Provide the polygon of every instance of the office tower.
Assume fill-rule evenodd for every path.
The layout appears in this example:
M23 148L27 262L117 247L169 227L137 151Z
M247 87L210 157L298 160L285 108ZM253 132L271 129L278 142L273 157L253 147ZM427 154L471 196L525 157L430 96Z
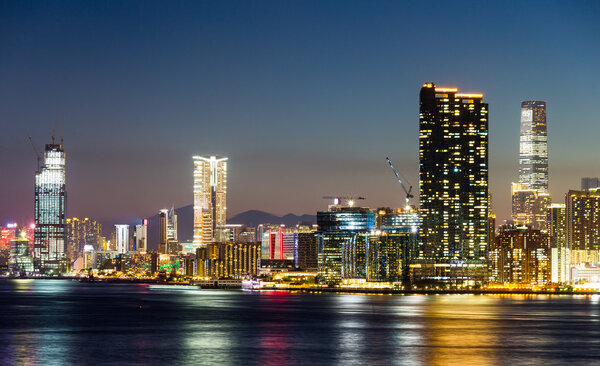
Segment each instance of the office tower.
M175 212L173 207L172 207L168 214L167 227L167 238L173 240L178 241L178 232L177 219L177 215Z
M353 242L358 239L358 234L370 232L374 230L376 221L374 212L364 207L344 207L333 205L326 211L317 212L317 223L318 227L317 236L318 253L317 254L319 280L323 283L335 283L340 281L344 278L343 271L343 253L345 247L354 245Z
M34 267L36 272L43 273L61 273L67 270L68 262L66 258L66 205L65 164L66 158L62 143L57 145L53 143L45 146L43 165L37 171L35 176L34 233Z
M546 111L546 102L542 101L522 101L521 106L520 149L519 166L519 182L531 189L541 192L548 192L548 161L547 138Z
M451 267L470 263L465 268L482 271L485 266L488 247L488 105L483 102L483 94L460 94L456 88L441 88L432 83L425 83L420 91L420 117L419 140L420 172L420 205L421 225L420 234L423 252L423 261L435 272L430 275L437 278L454 277L452 273L437 273L441 270L453 272ZM471 275L465 274L458 276L465 278Z
M259 243L229 243L213 243L197 248L196 255L198 262L197 271L197 275L201 277L217 279L230 278L242 278L250 276L255 276L258 272L258 263L260 259L261 248Z
M263 234L261 242L261 259L270 260L285 260L294 261L294 255L297 244L298 234L296 228L285 228L287 227L273 225L267 229L263 227Z
M87 245L91 245L96 249L101 249L102 241L102 228L101 224L88 218L81 219L74 217L66 220L67 242L67 251L70 258L75 259L83 255L84 247Z
M23 235L18 235L10 241L10 254L8 268L10 273L14 275L29 275L34 271L33 262L29 249L29 242L23 232Z
M214 241L217 234L217 230L222 228L226 223L227 164L228 158L224 157L210 156L193 156L194 170L194 182L193 186L194 200L194 234L193 241L195 246L203 246Z
M148 221L147 219L143 219L142 224L136 225L135 234L135 246L134 250L136 250L139 252L147 252L147 229Z
M566 245L569 250L571 264L588 263L598 263L600 259L600 191L595 189L590 189L590 191L578 191L570 190L566 195L565 201L566 209Z
M315 231L312 230L308 231L302 231L298 232L298 236L297 253L295 261L295 266L300 269L305 270L317 270L318 266L318 254L317 236Z
M500 232L495 241L491 246L490 255L492 267L491 280L497 283L506 283L521 284L535 286L543 286L550 282L551 278L550 272L551 270L549 241L547 235L538 230L528 229L511 229Z
M585 177L581 178L581 190L584 191L588 191L592 188L595 188L600 187L600 179L597 177Z
M165 254L169 253L169 247L171 248L171 252L176 250L179 244L178 240L177 217L173 208L171 210L163 209L160 211L159 218L159 246L158 250L160 254Z
M115 227L116 251L120 254L125 253L129 250L129 225L120 225L116 224Z
M394 230L392 231L378 231L367 233L360 233L352 240L347 241L342 247L342 279L354 279L372 282L408 282L408 264L409 257L408 252L417 245L417 236L409 230Z
M407 209L405 208L400 208L395 210L390 208L385 207L377 209L377 228L381 230L387 230L400 229L417 232L420 225L420 220L418 211L412 208Z
M521 183L511 183L512 212L512 217L513 221L516 226L527 226L538 230L547 231L547 209L551 202L549 193L536 190L530 188L526 185Z
M535 207L537 196L537 191L533 189L528 188L525 184L512 182L511 187L512 209L512 219L515 226L533 226Z
M550 237L551 245L551 273L552 277L551 281L554 283L561 283L569 280L568 272L569 256L569 250L566 244L566 208L565 204L555 204L550 205L548 209L549 219L549 228L548 233Z

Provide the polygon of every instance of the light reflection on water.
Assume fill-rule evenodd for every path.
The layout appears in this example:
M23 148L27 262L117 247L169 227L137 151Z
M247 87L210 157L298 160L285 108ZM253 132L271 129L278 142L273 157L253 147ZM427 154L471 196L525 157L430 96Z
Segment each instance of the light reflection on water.
M600 342L598 296L454 295L425 296L419 295L408 296L329 294L294 294L286 292L251 292L216 290L201 290L190 287L150 286L135 284L88 284L65 281L1 280L0 285L0 364L34 364L45 365L86 364L224 364L240 365L353 364L467 365L549 363L592 363L600 358Z

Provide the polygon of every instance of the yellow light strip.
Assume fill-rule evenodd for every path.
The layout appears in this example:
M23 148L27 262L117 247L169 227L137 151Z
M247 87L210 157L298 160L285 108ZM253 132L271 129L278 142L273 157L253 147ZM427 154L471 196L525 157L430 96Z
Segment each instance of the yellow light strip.
M457 93L456 95L457 97L474 98L483 98L483 94L467 94Z
M456 88L444 88L446 87L440 88L436 87L435 90L437 92L456 92L459 90Z

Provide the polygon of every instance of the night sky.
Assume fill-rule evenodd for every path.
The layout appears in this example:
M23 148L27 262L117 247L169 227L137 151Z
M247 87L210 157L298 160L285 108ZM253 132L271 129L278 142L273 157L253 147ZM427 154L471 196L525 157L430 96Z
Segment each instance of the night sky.
M518 180L518 153L520 100L547 100L548 110L550 191L554 202L563 202L566 190L579 188L581 176L600 176L598 141L600 134L600 1L431 2L302 1L242 2L162 1L4 1L0 5L0 153L2 168L0 183L0 221L32 221L35 157L26 136L31 135L39 150L50 141L51 130L64 118L64 135L67 158L68 216L85 216L105 221L126 222L154 214L163 207L188 205L192 200L192 154L216 154L229 156L228 214L232 215L253 208L278 214L315 212L327 207L323 195L350 194L366 196L365 206L402 206L403 193L384 157L389 156L418 192L418 97L421 84L430 81L466 92L481 92L490 107L490 177L494 211L502 221L510 215L510 182Z

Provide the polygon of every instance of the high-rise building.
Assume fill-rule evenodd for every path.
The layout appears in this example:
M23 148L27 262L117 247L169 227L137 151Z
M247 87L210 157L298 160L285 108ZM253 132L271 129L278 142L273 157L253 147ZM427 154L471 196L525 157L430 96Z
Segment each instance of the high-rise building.
M408 264L410 248L415 247L417 236L409 230L395 230L391 231L379 231L368 233L360 233L352 239L342 244L342 279L363 279L370 282L401 282L408 281Z
M519 162L519 182L539 192L548 192L548 160L547 137L546 110L546 101L521 101L520 153Z
M471 94L459 93L457 88L441 88L432 83L425 83L420 91L420 117L419 140L420 170L420 208L421 222L420 237L422 242L423 262L428 263L435 273L430 275L443 279L446 275L437 271L446 266L469 264L464 268L482 270L485 266L488 249L488 104L484 103L482 94ZM468 278L467 274L461 278Z
M600 191L592 189L589 191L578 191L570 190L566 195L565 201L566 209L566 246L570 249L571 263L575 260L576 264L583 262L589 262L591 258L597 258L600 250Z
M118 254L126 253L129 248L129 225L121 225L117 224L115 227L116 250Z
M261 243L261 259L270 260L286 260L293 261L295 252L297 246L298 234L296 228L287 228L283 226L275 226L263 231Z
M194 170L194 182L193 186L194 198L194 225L193 242L195 246L204 246L214 241L217 234L217 230L221 229L226 223L227 165L228 158L224 157L210 156L193 156Z
M198 277L218 278L243 278L246 276L252 276L258 274L258 263L260 259L261 248L259 243L238 243L229 242L225 243L213 243L196 249L196 256L198 261L197 272Z
M600 179L597 177L585 177L581 178L581 190L584 191L588 191L592 188L595 188L600 187Z
M532 226L534 222L535 205L537 197L537 191L533 189L528 188L525 184L512 182L511 187L512 209L512 219L515 226Z
M550 197L549 193L540 191L533 189L522 183L511 183L512 212L512 217L513 221L516 226L528 226L534 229L545 231L547 230L547 210L550 203Z
M139 252L147 252L147 233L148 221L147 219L143 219L142 224L140 224L136 225L135 234L135 246L134 250L138 251Z
M545 286L551 279L550 271L551 271L549 243L548 236L540 231L527 228L528 229L514 229L501 231L497 237L495 242L491 246L490 255L492 267L491 280L497 283L507 283L522 284L534 286Z
M568 271L570 254L569 256L569 250L566 244L566 208L565 204L559 204L555 203L550 205L548 209L549 222L548 233L550 237L551 245L551 274L553 283L561 283L569 280Z
M336 205L332 205L328 211L317 212L317 223L318 227L317 238L318 251L317 255L318 267L318 275L321 282L326 283L333 283L338 282L345 278L343 260L348 261L343 255L346 247L355 246L354 242L357 240L360 233L367 233L374 230L376 221L374 212L364 207L343 207Z
M160 254L164 254L169 253L169 247L172 247L171 252L176 250L172 248L177 248L179 244L178 239L177 215L172 207L172 210L163 209L160 211L159 218L159 245L158 250Z
M46 144L44 154L44 162L35 175L34 234L34 268L37 273L60 273L66 271L68 262L66 258L66 208L65 153L61 140L61 144Z
M81 219L74 217L66 220L67 240L67 253L72 260L82 256L86 245L92 245L96 250L101 249L103 239L102 236L102 228L101 224L88 218Z
M28 275L32 273L34 269L33 264L33 260L30 254L29 247L29 242L25 236L26 235L19 235L10 241L10 247L9 272L15 275Z
M298 237L297 252L295 260L295 267L305 270L316 270L318 267L318 253L317 236L315 230L304 230L298 232Z

